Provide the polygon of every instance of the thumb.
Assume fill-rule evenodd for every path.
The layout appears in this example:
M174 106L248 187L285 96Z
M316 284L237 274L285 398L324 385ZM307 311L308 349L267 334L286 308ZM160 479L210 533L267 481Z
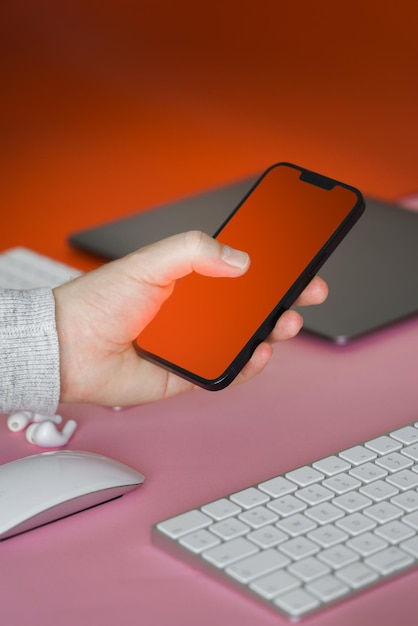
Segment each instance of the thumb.
M174 280L193 272L208 276L218 277L239 276L247 271L250 263L249 255L245 252L234 249L199 231L190 231L172 236L143 248L125 257L123 261L129 265L129 272L135 276L138 281L162 287L169 285Z
M162 240L109 263L70 282L56 289L55 295L58 308L69 318L72 310L73 319L94 320L98 328L108 328L107 335L120 343L131 342L155 315L163 303L171 294L176 280L194 271L207 276L220 277L237 277L245 273L250 263L248 254L231 248L199 231L189 231ZM81 316L80 312L80 302L84 308Z

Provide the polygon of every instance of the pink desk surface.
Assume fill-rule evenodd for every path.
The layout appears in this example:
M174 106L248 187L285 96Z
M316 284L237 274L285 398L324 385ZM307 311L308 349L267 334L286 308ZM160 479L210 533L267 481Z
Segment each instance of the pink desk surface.
M63 416L77 418L80 427L68 447L104 454L124 462L146 474L145 485L122 498L1 543L0 587L1 623L8 626L92 626L177 625L188 626L217 625L266 626L289 623L285 619L230 590L151 545L150 528L154 522L361 441L418 419L417 351L418 343L418 319L413 319L344 348L330 345L305 334L278 346L270 366L253 382L216 393L200 391L159 403L116 411L88 406L61 406ZM416 625L418 620L417 570L307 620L313 626ZM8 433L5 420L0 420L0 459L1 463L35 452L20 433Z

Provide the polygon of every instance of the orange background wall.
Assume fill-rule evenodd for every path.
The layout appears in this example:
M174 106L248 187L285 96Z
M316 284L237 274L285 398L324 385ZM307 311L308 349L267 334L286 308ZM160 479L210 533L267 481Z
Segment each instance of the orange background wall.
M293 161L360 187L365 193L390 199L418 190L418 4L414 2L303 0L230 1L148 0L3 0L0 19L1 61L1 212L0 249L23 244L88 270L95 262L70 248L65 239L69 232L256 172L279 160Z

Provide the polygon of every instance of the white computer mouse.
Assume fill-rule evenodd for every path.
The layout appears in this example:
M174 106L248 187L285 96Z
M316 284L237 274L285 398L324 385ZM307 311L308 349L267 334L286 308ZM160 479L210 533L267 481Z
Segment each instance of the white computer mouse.
M142 484L144 476L130 467L104 456L82 451L58 450L60 451L45 452L16 460L0 466L0 541L7 538L118 497Z

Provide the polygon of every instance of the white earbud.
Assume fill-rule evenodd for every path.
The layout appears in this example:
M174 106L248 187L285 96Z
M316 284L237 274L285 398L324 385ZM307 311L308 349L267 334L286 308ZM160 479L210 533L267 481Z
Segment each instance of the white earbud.
M7 420L7 425L10 431L17 432L23 430L32 420L32 413L28 411L21 411L11 414L10 414Z
M44 421L40 423L34 423L29 426L26 431L26 438L28 442L43 447L60 447L66 445L77 428L77 422L74 420L68 420L61 431L58 430L55 424L51 421Z
M36 413L29 411L20 411L9 415L7 422L8 429L12 431L16 432L24 430L32 421L37 423L45 421L51 421L57 424L62 423L62 418L60 415L48 416L42 414Z

